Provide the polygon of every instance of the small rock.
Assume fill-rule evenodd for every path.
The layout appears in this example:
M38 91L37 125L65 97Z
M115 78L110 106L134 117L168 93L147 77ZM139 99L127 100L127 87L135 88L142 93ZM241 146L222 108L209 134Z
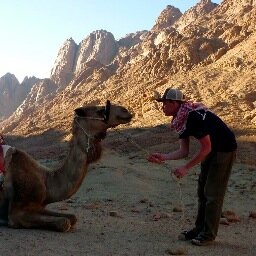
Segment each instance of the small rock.
M227 219L223 217L224 218L221 218L219 223L225 225L230 225L230 224Z
M238 216L234 215L235 216L231 215L229 216L227 216L226 219L230 222L235 223L236 222L240 222L241 220Z
M157 213L153 215L153 220L156 221L160 219L161 219L161 214L159 213Z
M173 212L183 212L183 208L179 206L177 206L173 208Z
M130 212L138 213L142 212L138 209L134 208L130 210L132 211Z
M234 222L232 223L238 222L242 221L241 220L239 216L237 216L235 212L230 210L229 210L222 212L222 217L226 218L228 222Z
M140 203L148 203L148 199L142 199L141 198Z
M172 255L187 255L187 250L183 248L176 248L172 249L167 249L166 252L167 254Z
M254 218L256 219L256 212L254 211L253 211L249 213L249 217Z
M114 217L118 216L118 215L117 211L111 211L110 210L109 215Z
M109 214L110 216L115 217L120 217L117 211L110 211Z
M234 211L230 210L227 210L222 212L222 217L233 216L235 216L236 215Z
M171 217L168 213L157 213L153 215L153 220L156 221L160 219L168 218L172 218Z

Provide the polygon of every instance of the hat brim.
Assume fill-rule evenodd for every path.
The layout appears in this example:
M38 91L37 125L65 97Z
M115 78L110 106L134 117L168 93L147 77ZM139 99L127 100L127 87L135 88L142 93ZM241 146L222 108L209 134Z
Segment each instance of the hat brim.
M177 101L184 102L187 100L183 99L179 100L167 99L159 98L154 99L158 102L171 101Z
M162 102L167 100L166 99L158 98L154 99L158 102Z

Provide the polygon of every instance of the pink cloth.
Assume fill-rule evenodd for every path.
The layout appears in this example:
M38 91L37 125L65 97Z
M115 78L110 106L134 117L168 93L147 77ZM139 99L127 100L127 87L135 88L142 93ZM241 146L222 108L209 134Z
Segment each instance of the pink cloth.
M186 124L188 116L191 111L196 110L194 111L205 109L203 110L207 111L207 107L203 104L202 103L184 102L186 103L182 103L178 112L171 122L171 128L175 129L175 131L179 134L181 134L186 128Z

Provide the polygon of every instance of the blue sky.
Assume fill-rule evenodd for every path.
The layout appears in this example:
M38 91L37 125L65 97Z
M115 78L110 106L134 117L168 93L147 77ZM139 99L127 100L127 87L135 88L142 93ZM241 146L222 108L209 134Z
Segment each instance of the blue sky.
M50 76L50 71L53 65L59 49L65 40L72 37L77 44L95 30L104 29L112 33L117 40L129 33L144 30L148 30L152 28L157 18L163 9L168 5L172 5L180 9L183 13L188 9L200 1L198 0L131 0L127 1L121 0L35 0L0 0L0 32L1 36L0 51L0 77L9 72L15 75L21 83L25 76L35 76L39 78L45 78ZM213 0L211 1L219 4L222 0Z

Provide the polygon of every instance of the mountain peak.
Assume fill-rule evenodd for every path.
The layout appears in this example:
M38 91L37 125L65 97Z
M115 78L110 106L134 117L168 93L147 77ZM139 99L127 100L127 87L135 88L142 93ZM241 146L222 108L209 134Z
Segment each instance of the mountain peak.
M203 17L215 9L218 5L218 4L210 2L212 1L210 0L201 0L201 1L191 8L184 13L180 19L176 22L174 27L179 31L181 31L187 26L198 20L199 18Z
M153 30L159 30L170 27L179 19L182 15L181 11L177 8L171 5L167 5L167 6L161 13L157 19L155 24L152 29Z

